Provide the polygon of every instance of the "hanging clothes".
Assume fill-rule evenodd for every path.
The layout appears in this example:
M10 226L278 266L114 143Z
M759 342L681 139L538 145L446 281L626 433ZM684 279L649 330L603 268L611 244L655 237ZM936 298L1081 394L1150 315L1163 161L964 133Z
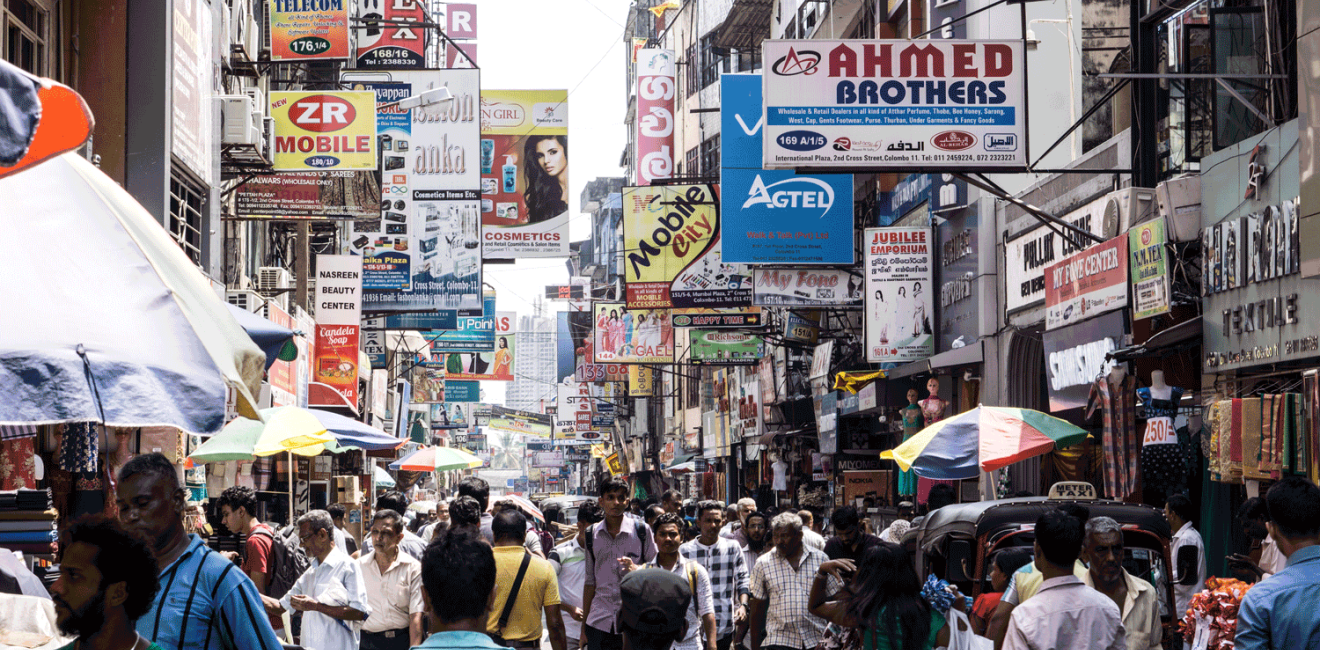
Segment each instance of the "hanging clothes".
M908 406L900 410L903 428L903 441L905 442L923 428L923 415L921 407L915 404L909 404ZM906 471L900 471L898 482L898 492L901 497L912 497L917 495L917 475L910 469Z
M65 425L59 453L59 468L69 472L80 472L96 474L98 466L97 461L99 440L97 425L90 422L80 422Z
M1086 417L1090 418L1098 410L1102 412L1105 474L1105 492L1107 497L1116 500L1126 500L1137 492L1138 479L1139 443L1135 417L1136 379L1131 375L1126 375L1121 382L1115 383L1107 373L1092 385Z
M25 436L0 440L0 490L32 489L36 487L35 448L36 437Z
M1243 469L1243 478L1250 480L1266 480L1271 478L1269 472L1263 469L1267 464L1267 440L1273 417L1273 395L1266 395L1260 398L1243 398L1242 403L1242 418L1244 429L1242 441Z

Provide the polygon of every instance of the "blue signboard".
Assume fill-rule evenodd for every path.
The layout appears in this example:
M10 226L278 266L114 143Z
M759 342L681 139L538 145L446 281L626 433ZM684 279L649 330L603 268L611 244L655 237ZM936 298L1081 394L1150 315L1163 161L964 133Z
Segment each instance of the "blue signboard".
M480 402L480 389L478 381L450 381L448 379L445 383L445 402Z
M385 317L385 329L396 330L400 329L425 331L434 330L450 330L458 327L458 310L441 310L391 314Z
M788 170L762 170L762 79L760 74L726 74L721 77L721 210L724 227L722 259L728 263L773 264L854 264L853 179L849 174L804 175Z
M425 334L425 338L431 342L432 361L436 362L436 356L445 353L478 352L489 352L495 350L495 296L493 292L485 292L483 299L483 314L470 316L458 315L456 327L439 331L432 331Z

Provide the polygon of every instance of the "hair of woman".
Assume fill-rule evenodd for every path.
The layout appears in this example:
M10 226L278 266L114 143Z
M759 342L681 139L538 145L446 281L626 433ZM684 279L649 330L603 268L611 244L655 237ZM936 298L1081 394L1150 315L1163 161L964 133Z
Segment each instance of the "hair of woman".
M898 546L890 543L882 543L867 550L857 564L858 572L851 584L852 595L847 605L847 613L860 627L873 633L887 636L896 650L921 650L930 636L930 606L921 595L921 583L906 552Z

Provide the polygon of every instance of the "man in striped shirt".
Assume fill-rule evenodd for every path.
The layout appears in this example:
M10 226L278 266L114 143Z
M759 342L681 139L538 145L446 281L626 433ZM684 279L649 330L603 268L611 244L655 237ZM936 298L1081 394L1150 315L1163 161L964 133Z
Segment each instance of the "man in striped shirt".
M150 608L136 623L137 632L166 650L278 650L282 648L266 616L261 598L252 582L237 565L208 548L199 536L186 534L183 517L187 506L186 493L180 486L174 465L161 453L136 456L120 469L117 496L120 520L128 530L146 536L160 568L160 587Z
M733 540L718 536L722 519L722 504L712 499L698 503L698 523L701 532L699 537L682 545L679 551L685 559L697 562L707 570L711 581L717 632L717 650L728 650L731 646L736 624L744 622L747 616L750 572L741 546Z

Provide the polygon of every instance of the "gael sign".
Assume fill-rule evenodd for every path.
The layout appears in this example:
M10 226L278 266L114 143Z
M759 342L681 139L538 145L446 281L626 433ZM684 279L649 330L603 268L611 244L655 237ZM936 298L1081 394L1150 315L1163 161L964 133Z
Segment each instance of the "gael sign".
M767 40L763 42L765 115L763 158L765 168L1019 168L1025 166L1025 92L1022 42L1006 41Z

